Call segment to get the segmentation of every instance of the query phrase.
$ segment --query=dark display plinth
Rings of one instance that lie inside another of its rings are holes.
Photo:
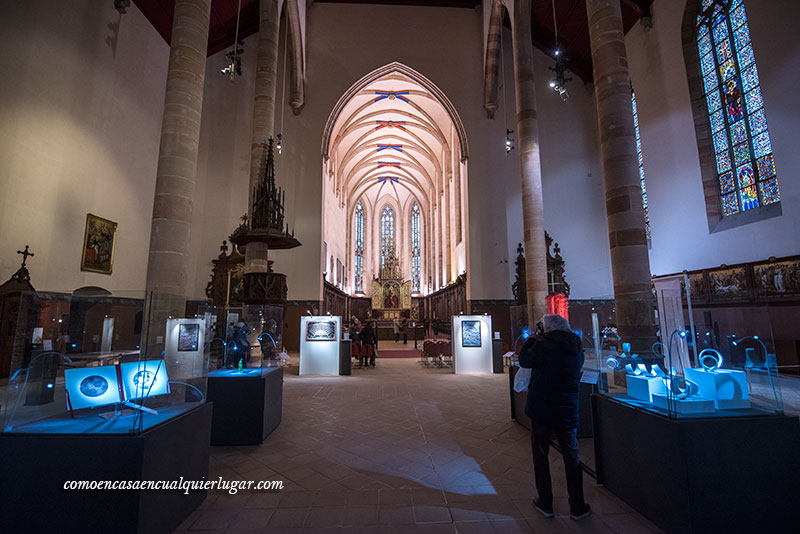
[[[353,344],[352,340],[343,340],[340,342],[339,361],[339,375],[347,376],[352,374],[352,344]]]
[[[718,532],[785,532],[797,523],[796,511],[800,496],[800,423],[797,417],[776,416],[699,419],[673,419],[627,405],[604,396],[595,395],[593,399],[597,480],[656,525],[668,532],[693,533]]]
[[[280,425],[282,413],[283,368],[279,367],[258,369],[246,369],[244,374],[234,370],[220,370],[209,373],[207,394],[214,407],[211,435],[211,445],[255,445],[260,443]]]
[[[579,412],[579,424],[577,432],[577,438],[584,438],[592,437],[592,421],[591,398],[593,390],[593,385],[585,383],[580,383]],[[529,430],[531,429],[531,421],[525,413],[525,408],[527,400],[527,391],[519,392],[514,391],[513,387],[516,374],[519,369],[516,365],[512,365],[509,369],[511,410],[512,418]]]
[[[493,373],[499,374],[504,373],[503,350],[503,344],[502,340],[492,340],[492,359]]]
[[[3,532],[48,533],[58,532],[81,533],[171,533],[205,500],[207,490],[193,490],[186,494],[181,490],[64,490],[66,481],[180,481],[200,481],[208,478],[212,406],[204,404],[136,435],[104,434],[31,434],[3,433],[0,438],[0,510]]]

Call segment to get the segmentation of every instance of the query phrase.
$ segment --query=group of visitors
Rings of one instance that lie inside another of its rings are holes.
[[[408,314],[405,312],[399,316],[395,316],[393,320],[393,327],[395,338],[395,343],[399,342],[400,335],[404,336],[403,337],[403,344],[407,344],[408,336],[407,329],[409,325],[409,321]]]
[[[378,339],[375,331],[370,322],[366,321],[363,325],[355,315],[352,315],[348,330],[350,339],[355,343],[359,343],[363,346],[371,346],[370,354],[365,353],[361,357],[361,365],[363,368],[370,367],[375,367]]]

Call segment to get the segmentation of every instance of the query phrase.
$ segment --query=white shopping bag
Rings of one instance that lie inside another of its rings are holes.
[[[529,387],[531,375],[531,368],[524,368],[520,367],[516,374],[514,382],[514,391],[519,392],[527,391]]]

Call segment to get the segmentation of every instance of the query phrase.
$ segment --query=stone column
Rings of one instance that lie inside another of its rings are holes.
[[[543,211],[542,182],[539,147],[538,124],[534,79],[533,48],[531,30],[531,0],[514,0],[512,32],[514,63],[517,121],[516,136],[516,148],[519,154],[521,172],[523,221],[526,268],[527,309],[529,326],[533,327],[546,311],[547,277],[545,233]]]
[[[280,0],[259,0],[260,12],[253,121],[250,176],[248,202],[248,212],[252,211],[253,193],[262,173],[266,150],[265,144],[270,136],[275,137],[274,124],[276,97],[280,18]],[[251,243],[246,246],[244,273],[261,272],[268,272],[268,247],[266,243]]]
[[[646,238],[631,99],[629,74],[619,0],[587,0],[587,7],[604,179],[607,217],[612,267],[618,332],[623,341],[630,342],[634,351],[650,350],[655,335],[654,302],[651,290],[651,277]]]
[[[487,113],[487,118],[492,119],[497,107],[497,84],[500,41],[502,33],[503,13],[503,6],[501,0],[492,0],[492,4],[490,9],[485,58],[484,73],[484,107]]]
[[[452,273],[453,249],[452,236],[451,238],[453,213],[452,204],[452,197],[451,180],[452,174],[449,170],[445,175],[445,184],[444,207],[445,225],[444,230],[445,234],[445,281],[449,283],[453,278]]]
[[[176,0],[164,105],[154,201],[146,287],[148,291],[185,296],[189,290],[188,277],[190,236],[200,131],[211,0]]]

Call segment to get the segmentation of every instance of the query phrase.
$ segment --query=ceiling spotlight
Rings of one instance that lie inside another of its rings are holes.
[[[510,153],[509,152],[514,149],[514,140],[512,136],[510,135],[515,131],[508,129],[506,129],[505,149],[506,153]]]
[[[555,79],[554,79],[549,82],[549,86],[558,93],[563,101],[567,101],[569,99],[569,95],[565,87],[566,83],[572,80],[572,78],[565,75],[568,70],[566,66],[567,57],[557,48],[554,53],[556,64],[547,68],[556,73]]]
[[[233,82],[235,75],[242,76],[241,60],[241,56],[244,52],[243,45],[240,41],[236,47],[225,55],[229,62],[220,72],[224,75],[229,77]]]

